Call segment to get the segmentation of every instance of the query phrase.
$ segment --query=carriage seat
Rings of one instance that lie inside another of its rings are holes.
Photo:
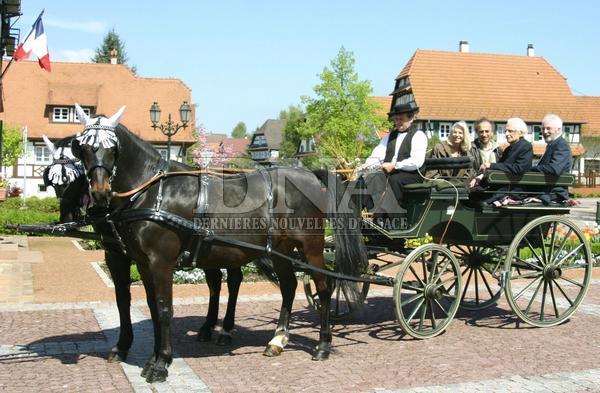
[[[492,170],[487,172],[484,178],[488,184],[500,185],[531,186],[570,187],[574,185],[576,179],[574,175],[570,174],[566,174],[559,176],[553,176],[538,172],[527,172],[521,175],[514,175],[500,171]]]
[[[458,178],[452,178],[450,179],[438,179],[426,180],[421,183],[408,184],[403,186],[404,193],[413,194],[426,194],[433,199],[440,199],[455,198],[458,190],[458,199],[468,199],[469,192],[464,183],[464,179]],[[472,162],[470,157],[448,157],[446,158],[427,158],[424,164],[425,170],[444,169],[460,169],[472,167]]]

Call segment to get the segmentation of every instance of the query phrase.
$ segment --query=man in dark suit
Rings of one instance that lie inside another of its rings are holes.
[[[573,159],[569,145],[562,135],[562,120],[556,114],[547,114],[542,121],[542,135],[547,144],[545,152],[542,156],[537,165],[532,168],[532,171],[537,171],[552,176],[557,177],[561,175],[570,173]],[[541,191],[545,192],[539,197],[546,205],[552,202],[562,202],[569,199],[568,190],[563,187],[546,187]]]

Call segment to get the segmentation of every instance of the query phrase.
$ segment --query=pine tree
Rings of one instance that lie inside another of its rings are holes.
[[[113,27],[106,35],[100,47],[97,48],[95,54],[92,58],[91,61],[95,63],[110,63],[111,57],[111,52],[114,48],[117,52],[117,64],[127,64],[128,58],[125,48],[125,43],[116,32]],[[131,70],[135,73],[135,66],[131,66]]]

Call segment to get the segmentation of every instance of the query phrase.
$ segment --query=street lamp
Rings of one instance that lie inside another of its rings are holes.
[[[181,128],[186,128],[190,119],[192,110],[187,101],[183,101],[179,109],[180,118],[182,123],[181,124],[173,122],[171,117],[171,113],[169,113],[167,122],[159,124],[161,110],[157,101],[153,103],[149,111],[152,124],[152,128],[156,130],[158,128],[168,139],[167,161],[170,161],[171,139]]]

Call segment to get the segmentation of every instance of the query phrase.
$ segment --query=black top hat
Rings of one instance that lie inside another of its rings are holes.
[[[388,112],[388,116],[399,115],[397,114],[408,113],[415,113],[419,111],[419,107],[417,106],[415,101],[410,101],[406,103],[401,103],[397,102],[390,112]]]

